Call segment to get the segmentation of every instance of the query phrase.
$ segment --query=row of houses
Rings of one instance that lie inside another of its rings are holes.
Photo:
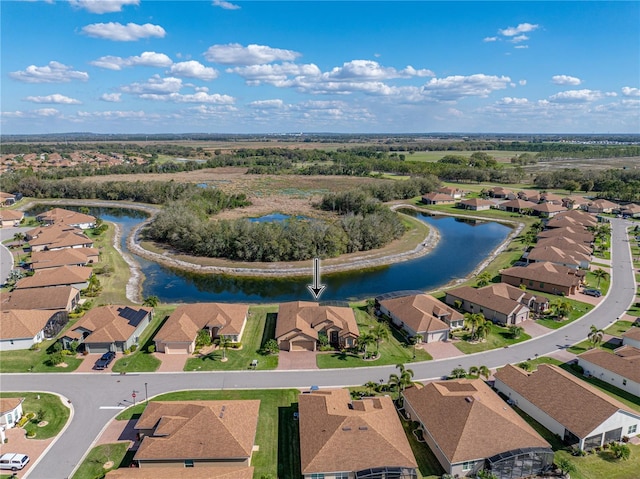
[[[32,171],[45,170],[53,168],[70,168],[82,166],[87,166],[99,168],[103,168],[125,164],[146,164],[148,160],[141,156],[132,156],[119,153],[111,153],[107,154],[99,152],[83,151],[76,151],[62,156],[59,152],[38,154],[34,153],[22,154],[6,154],[0,155],[0,174],[8,172],[26,169],[31,169]]]

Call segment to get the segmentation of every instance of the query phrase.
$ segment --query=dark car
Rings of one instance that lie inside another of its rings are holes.
[[[585,289],[583,290],[583,294],[584,294],[595,297],[600,297],[602,294],[600,290],[598,289]]]
[[[115,352],[110,351],[111,352],[104,353],[96,362],[94,368],[100,370],[106,369],[116,356]]]

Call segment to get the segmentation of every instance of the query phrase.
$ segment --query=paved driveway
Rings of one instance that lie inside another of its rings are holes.
[[[190,358],[194,356],[186,353],[169,354],[159,353],[152,353],[161,363],[157,371],[158,372],[180,372],[184,370],[185,362]]]
[[[316,352],[310,351],[280,351],[278,354],[278,370],[296,370],[303,369],[301,370],[318,369],[316,362]]]
[[[430,343],[422,343],[421,347],[428,353],[432,356],[434,360],[458,357],[465,355],[455,346],[453,341],[442,342],[440,341]]]
[[[17,471],[17,477],[24,477],[33,466],[34,462],[42,455],[45,450],[52,442],[54,438],[43,440],[33,439],[27,439],[25,433],[24,429],[14,427],[4,432],[8,441],[6,444],[0,444],[0,455],[6,453],[17,453],[29,455],[30,460],[29,464],[21,471]],[[2,471],[3,474],[11,474],[11,471]]]

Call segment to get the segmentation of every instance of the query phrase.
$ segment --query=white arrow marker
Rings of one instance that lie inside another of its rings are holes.
[[[320,284],[320,258],[314,258],[314,272],[313,270],[314,280],[313,285],[307,285],[307,287],[314,297],[315,300],[317,301],[320,296],[327,286]]]

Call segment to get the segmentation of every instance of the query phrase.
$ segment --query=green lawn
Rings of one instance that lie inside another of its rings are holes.
[[[344,368],[373,366],[410,363],[416,361],[422,361],[431,360],[432,358],[427,352],[419,348],[415,350],[416,356],[414,360],[414,348],[408,344],[404,333],[391,325],[390,327],[392,335],[390,339],[383,341],[380,345],[380,357],[376,360],[365,360],[359,355],[347,352],[337,352],[319,353],[316,358],[317,366],[322,369],[331,368]],[[359,307],[354,310],[360,333],[360,335],[377,324],[377,320],[371,317],[366,311],[366,307]],[[370,351],[375,350],[376,345],[370,347]]]
[[[551,316],[536,320],[537,323],[551,329],[558,329],[578,319],[593,309],[594,306],[590,304],[581,302],[570,298],[563,297],[562,300],[570,303],[573,308],[568,318],[561,321],[556,320],[555,317]]]
[[[214,391],[184,391],[165,394],[152,399],[157,401],[216,400],[240,400],[257,399],[261,400],[256,437],[256,443],[261,448],[253,454],[252,463],[255,478],[260,478],[264,475],[269,474],[273,477],[296,479],[300,478],[299,451],[299,440],[297,434],[297,425],[293,418],[293,412],[297,410],[297,406],[299,391],[294,389],[282,389],[278,390],[236,390]],[[141,403],[128,409],[119,415],[116,419],[127,420],[134,418],[144,410],[145,404]]]
[[[131,459],[127,455],[128,443],[114,443],[97,446],[92,449],[71,479],[93,479],[102,478],[106,472],[119,467],[127,467]],[[109,461],[113,462],[113,467],[106,469],[102,466]]]
[[[68,421],[70,414],[69,408],[63,404],[59,396],[47,393],[27,392],[1,392],[0,396],[5,398],[14,397],[21,397],[25,398],[22,406],[24,414],[33,413],[38,414],[39,410],[43,412],[42,420],[49,423],[42,427],[38,427],[36,423],[32,426],[36,433],[36,439],[46,439],[57,436]]]
[[[620,337],[623,333],[629,330],[634,324],[630,321],[618,320],[610,326],[604,330],[605,333],[611,335]]]
[[[511,337],[508,328],[493,324],[486,340],[476,343],[469,343],[464,339],[469,336],[470,331],[460,331],[455,333],[455,337],[461,338],[463,340],[452,343],[461,351],[466,354],[470,354],[483,351],[504,347],[531,339],[532,337],[523,332],[519,338],[515,339]]]
[[[228,349],[226,352],[227,362],[222,362],[222,351],[216,350],[202,357],[193,357],[187,360],[184,369],[186,371],[240,370],[249,368],[252,360],[258,359],[258,370],[276,369],[278,362],[278,355],[263,355],[258,352],[267,340],[274,338],[277,306],[252,306],[249,311],[249,315],[242,338],[242,349]]]
[[[562,457],[569,459],[576,467],[576,471],[571,473],[571,479],[638,479],[640,468],[640,445],[629,445],[631,452],[629,460],[616,460],[609,451],[602,451],[598,453],[589,454],[582,457],[579,456],[575,457],[565,450],[557,451],[555,455],[555,461]]]
[[[414,430],[418,427],[418,423],[401,419],[402,425],[418,465],[419,472],[424,479],[439,479],[445,471],[444,470],[426,443],[419,442],[412,432]]]
[[[0,373],[12,373],[39,372],[70,372],[75,370],[81,363],[83,359],[72,356],[65,356],[65,361],[66,367],[61,365],[57,366],[52,366],[47,363],[48,358],[47,349],[56,341],[52,340],[48,340],[39,344],[39,349],[35,350],[0,351]]]
[[[589,271],[586,276],[585,287],[594,288],[599,289],[604,296],[608,292],[610,285],[611,280],[610,275],[605,278],[600,279],[600,282],[594,275],[592,271]]]

